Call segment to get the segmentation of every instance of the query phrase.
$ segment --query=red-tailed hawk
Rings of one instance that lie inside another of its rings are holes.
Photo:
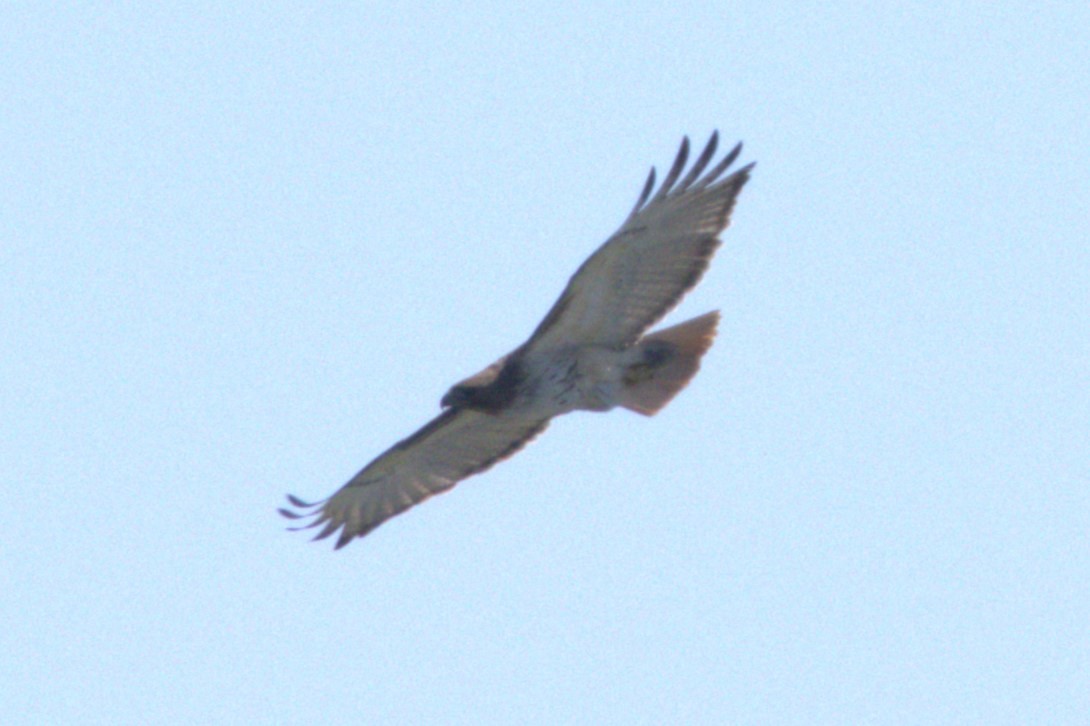
[[[311,504],[289,495],[292,510],[279,510],[288,519],[314,518],[298,529],[321,527],[314,539],[323,539],[339,531],[336,548],[363,536],[393,516],[514,454],[545,428],[553,417],[576,410],[607,411],[619,405],[650,417],[664,406],[691,380],[715,335],[719,312],[711,312],[678,325],[643,336],[645,331],[660,319],[699,281],[720,241],[718,236],[727,226],[738,194],[749,178],[752,163],[720,179],[740,153],[741,143],[709,170],[719,140],[715,132],[702,153],[682,179],[689,153],[689,139],[683,139],[677,159],[656,192],[654,167],[633,210],[619,230],[578,269],[551,310],[526,342],[481,372],[453,386],[441,400],[442,412],[425,426],[375,459],[330,498]]]

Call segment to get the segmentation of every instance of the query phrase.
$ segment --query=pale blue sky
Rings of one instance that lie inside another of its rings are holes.
[[[1090,14],[1086,3],[887,3],[880,6],[803,2],[574,4],[432,3],[427,10],[383,2],[321,6],[270,3],[227,11],[220,5],[6,3],[0,13],[0,406],[6,541],[0,574],[0,719],[5,723],[1083,723],[1090,712]],[[379,452],[431,418],[446,387],[523,341],[581,261],[623,221],[651,165],[668,166],[684,133],[701,145],[714,128],[759,163],[708,276],[669,321],[721,308],[721,334],[696,382],[658,417],[578,414],[562,419],[520,456],[393,521],[341,552],[285,532],[274,510],[285,492],[324,498]]]

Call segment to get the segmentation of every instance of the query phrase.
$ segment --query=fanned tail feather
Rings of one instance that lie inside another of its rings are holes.
[[[633,360],[626,369],[620,403],[624,407],[647,416],[653,415],[660,410],[687,385],[699,369],[701,359],[713,342],[719,317],[717,310],[646,336],[633,348]]]

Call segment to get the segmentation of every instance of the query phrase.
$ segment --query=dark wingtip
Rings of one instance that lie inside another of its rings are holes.
[[[754,161],[739,169],[731,175],[730,179],[735,179],[741,184],[743,184],[749,180],[751,171],[755,168],[756,162]]]
[[[685,177],[677,186],[677,193],[684,193],[701,175],[714,155],[718,147],[718,131],[714,131],[704,149]]]
[[[706,188],[712,184],[736,161],[742,150],[743,145],[740,141],[731,150],[717,165],[703,176],[693,187],[698,190]],[[750,167],[747,167],[734,173],[731,178],[739,178],[740,174],[743,177]]]
[[[629,216],[630,219],[641,212],[644,207],[676,194],[680,195],[690,190],[699,191],[707,188],[715,183],[739,157],[744,146],[740,141],[710,170],[705,171],[714,156],[719,144],[719,130],[713,130],[705,147],[685,176],[680,178],[690,152],[690,141],[688,136],[683,136],[680,148],[673,164],[655,192],[655,169],[653,168],[636,204]],[[731,175],[730,179],[744,182],[755,165],[751,163]]]
[[[285,498],[294,506],[298,508],[307,509],[314,507],[318,503],[311,503],[300,499],[294,495],[288,493]]]
[[[682,142],[678,153],[672,166],[663,180],[658,191],[653,198],[652,203],[665,197],[670,193],[685,167],[690,153],[690,141],[688,136],[683,136]]]
[[[654,187],[656,178],[656,168],[652,166],[648,177],[644,187],[638,199],[629,216],[635,216],[647,201]]]
[[[731,164],[737,159],[741,152],[743,148],[743,144],[740,140],[728,154],[725,158],[725,162],[728,167]]]
[[[288,531],[300,531],[312,528],[326,521],[326,517],[322,516],[318,508],[324,504],[325,500],[317,502],[307,502],[289,493],[286,498],[295,510],[282,507],[277,509],[278,513],[289,520],[296,521],[312,517],[316,517],[312,522],[298,526],[288,527]]]

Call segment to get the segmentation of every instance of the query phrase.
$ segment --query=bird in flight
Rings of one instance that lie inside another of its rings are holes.
[[[323,539],[337,533],[336,549],[368,533],[392,517],[513,455],[544,430],[553,417],[576,410],[606,411],[618,406],[649,416],[660,410],[690,381],[713,340],[719,316],[717,310],[645,335],[702,277],[729,221],[737,196],[749,178],[753,162],[723,177],[742,149],[740,143],[710,169],[718,144],[717,131],[688,171],[689,140],[684,138],[674,163],[656,191],[653,167],[637,202],[622,226],[576,271],[558,299],[526,342],[477,374],[454,385],[441,400],[442,413],[371,462],[329,498],[311,504],[289,494],[290,507],[278,511],[292,520],[311,520],[292,530],[319,528],[314,539]]]

